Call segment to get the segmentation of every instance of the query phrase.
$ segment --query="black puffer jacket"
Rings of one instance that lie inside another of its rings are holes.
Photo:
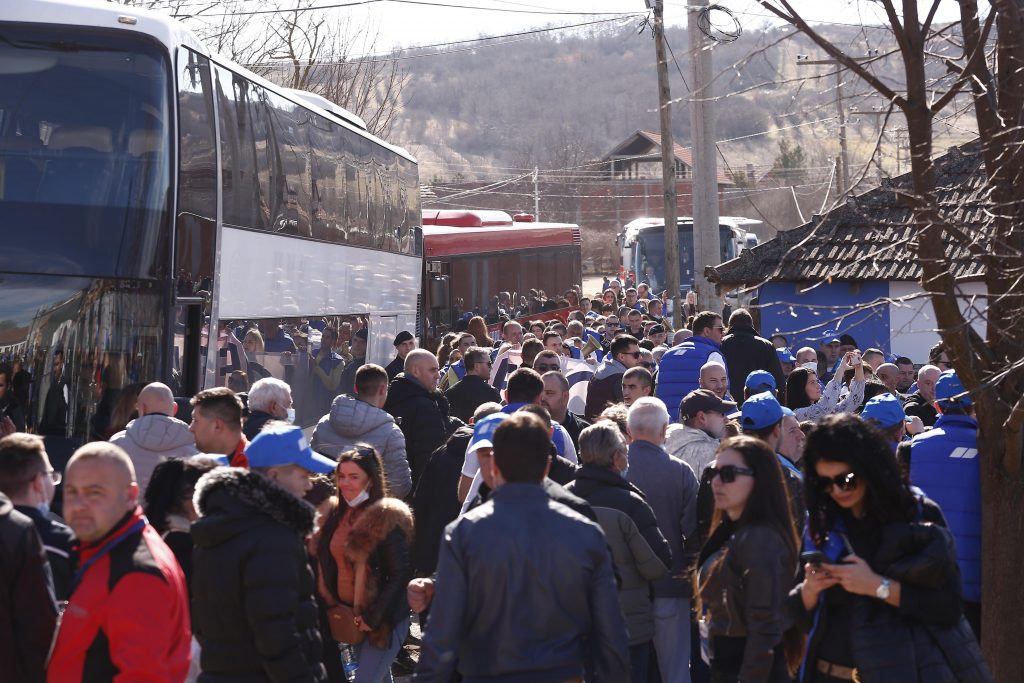
[[[195,503],[201,517],[191,528],[195,547],[193,558],[192,611],[194,632],[202,647],[200,681],[204,683],[272,681],[326,681],[326,674],[320,661],[321,649],[313,572],[309,567],[304,540],[313,530],[315,509],[257,473],[235,468],[224,468],[205,474],[196,485]]]
[[[651,641],[654,635],[654,619],[651,582],[665,576],[672,564],[672,554],[668,543],[659,529],[653,512],[640,491],[616,473],[590,464],[585,464],[576,471],[576,479],[567,486],[566,490],[584,499],[592,507],[607,538],[620,581],[619,588],[619,600],[626,620],[630,645],[636,645]]]
[[[785,378],[782,373],[781,364],[774,347],[770,341],[759,336],[752,327],[735,325],[730,327],[728,335],[724,337],[721,343],[721,351],[726,361],[729,384],[734,400],[742,404],[744,384],[751,371],[764,370],[772,374],[778,388],[785,387]]]
[[[459,428],[450,436],[446,444],[437,449],[431,456],[414,493],[413,502],[416,515],[416,531],[414,545],[414,570],[417,577],[433,576],[437,563],[439,546],[446,526],[460,515],[461,505],[456,494],[467,447],[472,436],[472,427],[467,425]]]
[[[961,609],[961,585],[952,536],[943,525],[942,513],[933,502],[923,498],[921,519],[937,522],[891,524],[882,529],[877,549],[865,558],[876,573],[901,582],[901,603],[898,609],[871,597],[839,593],[841,588],[832,588],[825,592],[818,608],[809,612],[804,610],[799,585],[791,591],[787,604],[789,615],[810,632],[803,674],[799,681],[811,681],[820,640],[831,614],[830,603],[840,597],[853,601],[850,638],[854,661],[863,683],[904,683],[911,680],[932,683],[991,683],[993,679]]]
[[[462,425],[461,421],[449,418],[449,404],[444,395],[437,391],[429,391],[414,379],[406,377],[403,372],[390,385],[384,409],[394,417],[406,438],[407,452],[414,488],[418,481],[432,452],[443,444],[448,436],[456,427]]]

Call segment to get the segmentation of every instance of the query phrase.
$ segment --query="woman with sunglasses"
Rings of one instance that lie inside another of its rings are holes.
[[[809,633],[806,656],[800,670],[799,683],[834,683],[859,680],[877,683],[981,681],[992,680],[961,609],[961,583],[952,539],[938,505],[922,496],[915,496],[901,476],[896,459],[881,433],[855,415],[830,415],[809,431],[804,452],[805,490],[808,512],[801,581],[787,599],[788,614]]]
[[[326,642],[333,640],[354,645],[358,667],[355,679],[358,683],[392,683],[390,669],[409,631],[409,608],[406,596],[406,586],[412,577],[410,550],[413,537],[413,519],[409,507],[399,499],[389,497],[380,457],[372,447],[359,447],[340,454],[334,476],[339,495],[310,544],[318,563],[318,590],[327,604],[331,633],[323,634]]]
[[[710,655],[711,679],[714,683],[787,683],[791,681],[789,662],[795,664],[800,658],[799,641],[791,635],[784,638],[787,628],[785,601],[797,570],[798,541],[777,456],[759,439],[747,435],[724,440],[719,448],[715,465],[709,468],[715,504],[712,532],[700,552],[695,580],[702,635]]]

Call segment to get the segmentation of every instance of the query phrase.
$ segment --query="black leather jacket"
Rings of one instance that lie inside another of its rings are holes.
[[[797,557],[777,531],[769,526],[753,523],[736,525],[726,520],[714,531],[701,555],[699,576],[700,594],[710,636],[745,637],[746,643],[738,681],[764,681],[769,679],[774,661],[774,649],[782,643],[783,632],[791,625],[785,610],[785,601],[797,571]]]
[[[457,668],[466,683],[520,683],[559,682],[582,677],[587,656],[593,658],[593,682],[619,682],[629,680],[627,629],[618,601],[610,554],[601,527],[551,500],[540,485],[508,482],[495,491],[490,500],[447,527],[441,548],[434,599],[414,680],[447,683]]]

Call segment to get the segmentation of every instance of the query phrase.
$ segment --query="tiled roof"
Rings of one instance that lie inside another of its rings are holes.
[[[616,153],[616,151],[626,146],[639,136],[647,139],[660,150],[662,146],[662,140],[660,134],[644,130],[638,130],[622,143],[620,143],[612,153],[605,157],[606,160]],[[683,147],[673,140],[673,149],[675,158],[691,169],[693,168],[694,164],[691,150]],[[716,167],[719,184],[733,185],[734,183],[721,169]]]
[[[710,281],[725,285],[752,285],[769,279],[779,281],[864,280],[918,280],[922,273],[912,246],[917,233],[905,196],[911,192],[911,175],[905,174],[884,183],[879,187],[853,198],[823,216],[818,216],[802,226],[779,233],[777,237],[745,251],[739,257],[705,271]],[[936,191],[940,210],[949,223],[959,228],[970,241],[986,249],[985,177],[979,143],[975,141],[936,158]],[[946,254],[954,277],[977,277],[983,274],[982,263],[971,254],[969,242],[947,234]]]

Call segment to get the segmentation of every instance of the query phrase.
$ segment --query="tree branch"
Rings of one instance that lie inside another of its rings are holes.
[[[1015,476],[1020,473],[1022,458],[1022,430],[1024,430],[1024,396],[1020,396],[1003,425],[1005,434],[1005,451],[1003,455],[1003,466],[1008,474]]]
[[[988,36],[994,23],[996,12],[990,12],[987,18],[979,39],[959,73],[960,77],[941,98],[932,105],[931,109],[933,114],[937,114],[957,95],[962,91],[963,87],[978,67],[978,62],[983,59],[985,54],[984,49]],[[949,68],[952,60],[944,60]]]

